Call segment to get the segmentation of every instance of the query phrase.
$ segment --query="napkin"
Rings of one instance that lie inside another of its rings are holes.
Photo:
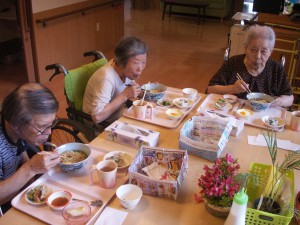
[[[287,140],[277,139],[277,147],[282,149],[292,151],[296,151],[300,150],[300,145],[290,142],[292,141]],[[256,135],[258,136],[248,136],[248,144],[252,145],[263,146],[267,146],[264,136],[260,134]]]
[[[122,225],[128,213],[120,210],[114,209],[110,207],[106,207],[97,220],[94,224],[95,225]]]

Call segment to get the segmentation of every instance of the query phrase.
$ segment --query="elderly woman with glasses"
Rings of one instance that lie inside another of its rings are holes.
[[[0,139],[0,204],[3,209],[7,208],[11,199],[20,191],[22,187],[36,175],[44,173],[49,169],[59,163],[60,159],[58,153],[54,152],[50,154],[35,154],[30,160],[26,152],[30,145],[38,146],[47,141],[48,137],[51,133],[51,127],[55,120],[58,109],[58,103],[55,97],[51,91],[42,85],[37,83],[28,83],[19,87],[12,92],[4,99],[1,112]]]
[[[233,94],[242,99],[246,99],[247,92],[246,91],[247,87],[253,92],[258,92],[267,94],[273,96],[275,99],[273,106],[277,106],[288,107],[292,105],[294,99],[291,87],[289,83],[283,66],[269,58],[273,50],[275,43],[275,34],[272,28],[265,26],[254,25],[247,30],[244,42],[245,54],[234,56],[230,58],[227,62],[226,61],[210,81],[207,89],[207,93],[226,94]],[[242,80],[237,79],[237,73],[241,76]]]
[[[127,100],[131,98],[135,98],[140,94],[141,90],[140,86],[134,81],[139,78],[146,66],[148,49],[146,43],[135,37],[125,37],[117,45],[115,49],[115,56],[112,60],[95,72],[89,80],[85,92],[83,102],[83,111],[91,115],[94,123],[97,124],[104,121],[111,123],[118,119],[122,113]]]

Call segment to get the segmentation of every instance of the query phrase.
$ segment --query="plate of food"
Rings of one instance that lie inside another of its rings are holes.
[[[127,168],[131,164],[133,160],[133,156],[129,153],[121,151],[113,151],[106,154],[103,159],[106,160],[113,160],[117,163],[118,167],[118,169],[122,169]]]
[[[174,106],[175,104],[178,108],[185,109],[190,108],[194,103],[195,102],[191,99],[185,98],[177,98],[173,100]]]
[[[174,105],[172,101],[173,100],[165,99],[161,99],[157,100],[157,105],[161,106],[162,107],[172,107]]]
[[[48,186],[44,184],[41,184],[37,186],[29,189],[29,190],[26,191],[25,198],[28,203],[34,205],[39,205],[46,204],[47,199],[49,195],[53,193],[53,190]]]
[[[285,123],[283,119],[279,117],[274,117],[266,115],[267,116],[263,116],[262,119],[263,123],[269,128],[274,129],[282,129],[280,128],[284,127]]]
[[[231,109],[232,107],[233,106],[224,99],[220,98],[215,104],[214,106],[216,109],[226,111]]]

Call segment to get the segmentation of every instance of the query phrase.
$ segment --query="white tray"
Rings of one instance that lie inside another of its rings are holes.
[[[209,94],[197,110],[197,111],[204,110],[212,110],[216,112],[225,116],[229,116],[237,118],[235,115],[235,113],[238,107],[245,103],[243,107],[244,109],[248,109],[253,111],[253,115],[246,120],[245,119],[245,124],[250,126],[259,127],[257,128],[267,129],[267,128],[262,121],[262,117],[266,115],[272,116],[275,117],[279,117],[283,119],[285,122],[287,110],[281,107],[273,107],[268,109],[264,111],[257,112],[252,110],[249,104],[249,100],[240,100],[238,101],[234,104],[232,104],[232,108],[228,110],[219,110],[214,107],[215,104],[219,98],[222,98],[222,95],[214,94]],[[285,128],[281,128],[283,129],[277,131],[281,131]]]
[[[191,112],[201,99],[201,94],[200,96],[199,92],[194,100],[194,103],[190,108],[186,109],[180,109],[183,113],[183,114],[179,119],[175,120],[168,119],[166,115],[165,111],[170,108],[177,108],[175,105],[171,107],[164,107],[154,104],[152,104],[156,106],[153,108],[152,115],[152,119],[149,119],[148,111],[145,119],[139,119],[134,116],[134,113],[132,107],[129,108],[124,110],[123,115],[126,117],[137,120],[157,125],[168,128],[176,128],[185,117],[187,114]],[[183,97],[182,91],[179,89],[168,87],[163,98],[166,99],[172,100],[172,101],[177,98]]]
[[[116,185],[114,189],[103,189],[98,185],[90,186],[89,179],[89,170],[90,166],[96,164],[103,159],[104,155],[108,153],[108,151],[89,145],[92,151],[91,156],[86,165],[77,172],[75,173],[67,173],[62,171],[58,166],[50,170],[18,195],[12,200],[13,207],[47,223],[57,225],[66,224],[62,216],[62,211],[55,211],[46,205],[35,206],[26,202],[25,198],[25,194],[28,189],[42,183],[45,183],[51,187],[53,191],[60,190],[67,190],[71,192],[74,198],[85,200],[101,199],[104,204],[100,207],[92,207],[92,212],[90,220],[87,224],[92,224],[95,218],[99,216],[105,206],[115,194],[117,188],[128,180],[128,176],[126,171],[118,172],[117,177]],[[97,176],[93,180],[98,181]]]

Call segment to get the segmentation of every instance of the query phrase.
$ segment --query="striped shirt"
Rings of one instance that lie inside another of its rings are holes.
[[[17,145],[14,144],[9,141],[6,136],[2,126],[0,124],[0,181],[2,181],[8,178],[13,175],[18,168],[20,164],[22,156],[22,154],[21,154],[17,156]]]

